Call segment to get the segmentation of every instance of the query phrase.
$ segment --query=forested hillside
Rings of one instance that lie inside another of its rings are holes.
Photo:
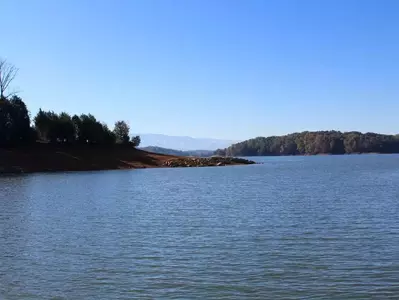
[[[259,137],[241,142],[233,145],[225,149],[219,149],[214,153],[218,155],[237,156],[257,156],[280,155],[305,155],[328,154],[374,153],[399,153],[399,135],[388,135],[373,133],[347,132],[343,133],[338,131],[326,131],[308,132],[295,133],[282,136]]]

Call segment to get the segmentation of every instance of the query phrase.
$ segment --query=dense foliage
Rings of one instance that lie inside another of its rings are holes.
[[[26,144],[34,142],[38,139],[43,142],[68,144],[73,143],[95,144],[102,145],[109,145],[117,143],[130,144],[137,147],[140,143],[140,136],[132,137],[131,143],[129,140],[129,126],[123,121],[119,121],[115,123],[115,127],[112,132],[106,124],[98,121],[93,115],[89,114],[75,115],[71,117],[68,113],[64,112],[58,114],[51,111],[43,111],[41,108],[33,120],[33,127],[31,127],[29,114],[25,104],[19,97],[13,96],[10,100],[3,98],[0,102],[0,146],[12,146]]]
[[[34,118],[32,127],[29,112],[24,102],[14,93],[8,93],[9,87],[17,72],[16,68],[4,60],[0,60],[0,146],[12,146],[28,144],[34,142],[38,139],[43,142],[67,144],[74,143],[109,145],[117,143],[124,144],[129,144],[137,147],[140,143],[140,136],[132,137],[131,142],[129,134],[130,126],[124,121],[117,121],[112,132],[106,124],[98,121],[93,115],[89,114],[76,115],[72,116],[65,112],[58,114],[51,111],[44,111],[40,109]]]
[[[9,99],[4,97],[0,97],[0,146],[13,145],[18,145],[28,143],[35,139],[34,130],[30,126],[30,119],[29,114],[27,108],[25,104],[18,96],[13,96]]]
[[[327,131],[309,132],[296,133],[282,136],[259,137],[241,142],[233,145],[225,149],[219,149],[214,153],[218,155],[237,156],[257,156],[280,155],[304,155],[327,154],[375,153],[399,153],[399,136],[371,133],[349,132]]]
[[[111,131],[105,123],[101,123],[91,114],[83,114],[79,116],[75,115],[71,117],[68,113],[63,112],[59,114],[49,111],[40,110],[34,118],[32,128],[28,111],[23,101],[18,96],[13,96],[10,100],[3,98],[0,102],[0,146],[13,146],[27,144],[34,142],[38,139],[43,142],[68,144],[73,143],[108,145],[117,143],[130,144],[137,147],[140,143],[140,136],[132,137],[131,143],[129,140],[129,128],[124,120],[116,122],[114,131]]]

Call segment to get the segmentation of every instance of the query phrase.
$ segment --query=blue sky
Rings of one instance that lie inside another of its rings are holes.
[[[0,56],[20,68],[14,87],[19,89],[32,114],[40,108],[73,113],[90,113],[111,125],[118,119],[128,120],[133,132],[220,138],[239,140],[259,136],[276,135],[305,130],[323,130],[328,129],[370,131],[389,133],[399,133],[399,1],[336,0],[332,1],[246,0],[34,0],[1,0],[1,21],[2,30]]]

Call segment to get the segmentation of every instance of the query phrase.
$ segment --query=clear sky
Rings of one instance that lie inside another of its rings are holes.
[[[128,120],[133,132],[233,139],[235,140],[307,130],[323,130],[328,129],[370,131],[389,133],[399,133],[399,0],[334,0],[328,1],[244,0],[0,0],[0,56],[20,68],[15,85],[33,115],[41,108],[58,112],[90,113],[111,125],[118,119]]]

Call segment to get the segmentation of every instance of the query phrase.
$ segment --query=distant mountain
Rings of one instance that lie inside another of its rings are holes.
[[[142,147],[155,146],[170,149],[174,149],[183,151],[203,149],[204,150],[214,150],[228,147],[234,143],[239,141],[228,140],[224,140],[208,138],[195,138],[183,136],[171,136],[159,134],[139,134],[141,138],[141,142],[140,146]]]
[[[153,146],[149,146],[147,147],[140,147],[141,150],[144,150],[149,152],[163,154],[179,156],[188,156],[207,157],[212,156],[215,152],[211,150],[192,150],[184,151]]]

